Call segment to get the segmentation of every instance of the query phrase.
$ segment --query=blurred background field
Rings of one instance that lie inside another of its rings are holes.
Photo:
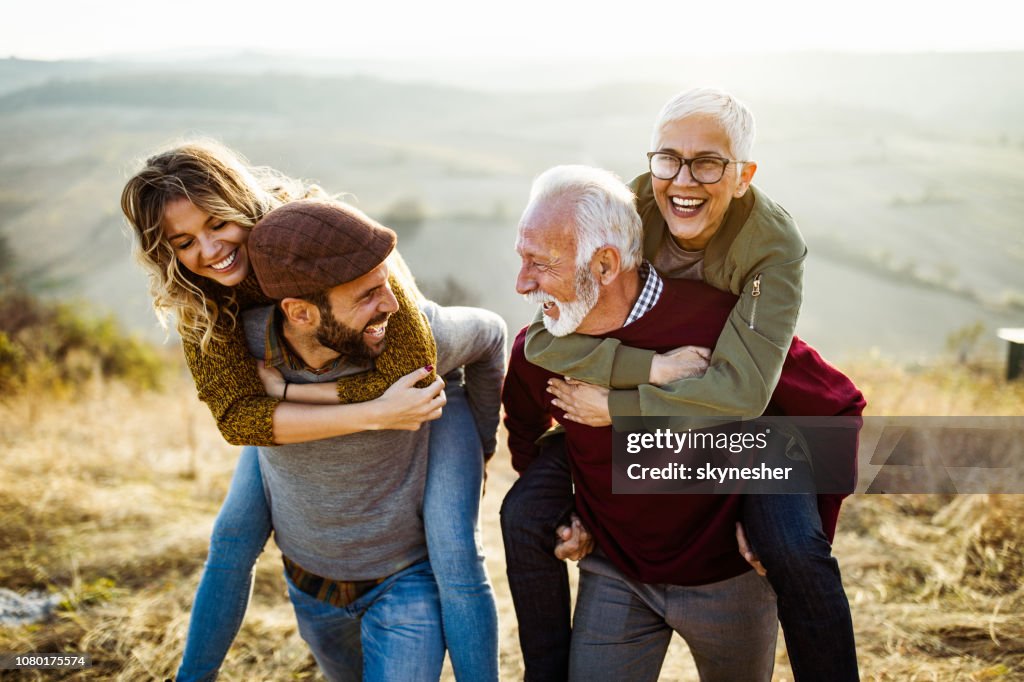
[[[290,59],[251,53],[210,58],[40,62],[0,59],[0,333],[0,588],[22,595],[41,590],[59,604],[50,621],[0,627],[0,652],[88,651],[97,667],[67,678],[137,680],[169,677],[180,656],[190,605],[214,515],[226,490],[237,453],[221,439],[181,368],[179,349],[154,323],[143,275],[130,263],[117,200],[124,180],[154,147],[192,135],[218,138],[258,162],[320,183],[399,231],[401,249],[427,292],[442,301],[494,308],[517,330],[532,312],[512,290],[517,264],[512,237],[533,176],[555,163],[586,163],[610,168],[626,179],[643,170],[650,126],[663,100],[688,85],[721,84],[747,100],[759,118],[757,182],[797,218],[810,247],[799,333],[855,379],[876,415],[1024,415],[1024,383],[1005,383],[996,327],[1024,325],[1024,53],[853,55],[818,53],[657,61],[585,60],[545,63],[460,61],[436,69],[425,63]],[[1024,677],[1024,496],[854,496],[845,505],[836,544],[852,605],[865,680],[1010,680]],[[286,600],[277,550],[271,544],[259,565],[253,604],[223,673],[226,680],[319,679]],[[484,538],[501,607],[503,680],[521,677],[515,623],[504,575],[496,510],[514,475],[503,450],[492,461],[484,512]],[[664,680],[695,679],[685,647],[676,641],[663,673]],[[781,640],[775,679],[792,679]],[[50,679],[60,674],[4,673],[3,679]]]
[[[533,177],[556,163],[584,163],[606,167],[628,179],[645,170],[651,123],[664,100],[691,85],[721,84],[746,100],[758,118],[757,183],[796,217],[810,248],[799,332],[833,359],[877,348],[886,357],[913,361],[942,351],[950,334],[979,322],[992,351],[995,327],[1020,326],[1024,315],[1024,85],[1024,53],[853,55],[817,53],[703,59],[554,62],[546,66],[466,61],[426,74],[413,62],[381,64],[323,60],[277,60],[256,54],[202,60],[0,61],[0,257],[15,263],[18,280],[54,297],[74,295],[99,303],[131,327],[159,339],[142,275],[130,262],[117,201],[123,182],[155,147],[189,136],[214,136],[253,160],[320,183],[400,231],[400,248],[428,290],[459,289],[468,301],[496,310],[516,329],[530,310],[514,293],[514,231]]]

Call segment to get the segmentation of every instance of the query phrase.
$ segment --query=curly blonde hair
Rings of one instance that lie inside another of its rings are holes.
[[[287,202],[298,199],[325,196],[320,188],[288,177],[268,167],[253,167],[241,155],[212,140],[196,140],[177,145],[151,156],[139,171],[127,181],[121,196],[121,208],[131,228],[133,257],[147,273],[154,310],[166,330],[170,315],[175,316],[177,332],[185,339],[198,343],[204,353],[212,341],[224,342],[237,321],[238,305],[233,291],[182,267],[164,236],[163,217],[167,203],[183,197],[213,217],[251,229],[266,213]]]

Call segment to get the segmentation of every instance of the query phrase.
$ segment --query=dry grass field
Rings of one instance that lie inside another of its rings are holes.
[[[183,645],[191,598],[202,566],[208,534],[231,474],[237,450],[224,444],[185,380],[163,393],[134,394],[120,384],[94,381],[73,398],[15,397],[0,405],[0,587],[20,593],[43,590],[63,593],[63,602],[51,621],[39,624],[0,628],[0,652],[82,651],[92,655],[96,667],[82,673],[0,672],[2,679],[158,680],[172,675]],[[1024,496],[917,496],[854,496],[845,506],[836,545],[853,607],[863,677],[867,680],[1024,680]],[[1024,383],[1009,387],[994,369],[905,369],[866,359],[847,367],[871,401],[871,414],[1024,414]],[[279,553],[271,543],[259,564],[254,596],[242,630],[222,673],[224,681],[321,679],[297,631],[281,578]],[[484,532],[491,573],[499,599],[503,680],[522,678],[515,620],[505,580],[496,511],[514,476],[501,451],[492,464],[484,509]],[[662,674],[664,680],[696,680],[685,645],[675,641]],[[775,680],[792,679],[780,636]]]

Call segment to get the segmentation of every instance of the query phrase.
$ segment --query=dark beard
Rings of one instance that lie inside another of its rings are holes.
[[[329,307],[320,307],[321,321],[316,333],[316,339],[321,345],[337,352],[345,359],[347,363],[362,366],[370,366],[383,350],[386,344],[386,339],[375,349],[367,345],[363,338],[363,331],[354,329],[343,324],[335,318]],[[388,314],[383,313],[366,324],[372,326],[385,322],[388,318]]]

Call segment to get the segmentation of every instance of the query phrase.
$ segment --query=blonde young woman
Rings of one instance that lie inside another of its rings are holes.
[[[430,436],[430,458],[424,503],[424,520],[432,565],[439,587],[446,641],[457,679],[497,680],[497,620],[493,594],[475,541],[484,458],[495,450],[495,419],[485,414],[498,397],[484,395],[471,402],[460,386],[448,384],[446,408],[442,381],[433,373],[434,349],[428,340],[419,347],[387,348],[360,385],[373,387],[367,391],[342,378],[337,385],[285,385],[276,371],[257,366],[246,349],[239,316],[241,309],[269,302],[254,280],[245,249],[249,231],[264,214],[288,201],[322,195],[322,191],[267,168],[252,167],[236,153],[214,142],[204,141],[180,145],[149,158],[123,189],[121,206],[133,233],[135,258],[148,273],[155,311],[165,324],[172,313],[200,396],[209,407],[226,441],[244,445],[231,485],[214,526],[208,557],[195,598],[179,680],[210,680],[215,678],[241,623],[249,598],[254,564],[272,529],[255,446],[302,442],[374,429],[413,429],[435,419]],[[400,325],[412,338],[431,339],[415,303],[421,296],[396,251],[391,284],[401,307],[388,326]]]

